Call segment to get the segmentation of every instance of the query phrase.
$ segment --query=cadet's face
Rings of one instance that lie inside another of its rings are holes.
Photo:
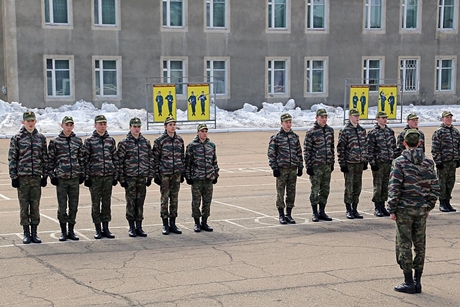
[[[205,141],[208,135],[208,129],[203,129],[199,131],[198,130],[197,134],[199,138],[201,141]]]
[[[413,129],[419,128],[418,127],[418,119],[410,119],[412,120],[408,120],[407,122],[410,128]]]
[[[136,138],[140,135],[141,126],[131,126],[130,129],[131,134]]]
[[[287,132],[291,130],[292,125],[292,121],[290,120],[286,121],[281,122],[281,123],[283,130]]]
[[[176,130],[176,122],[171,122],[165,125],[165,130],[166,128],[167,133],[174,133]]]
[[[359,115],[350,115],[349,118],[350,122],[355,125],[358,123],[359,123],[360,118]]]
[[[107,123],[105,122],[97,122],[99,123],[95,123],[95,125],[94,125],[97,132],[97,133],[102,134],[104,134],[107,128]]]
[[[22,121],[22,123],[28,131],[31,131],[35,129],[36,121],[37,120],[29,120],[25,121]]]
[[[74,123],[64,123],[66,124],[61,124],[61,126],[65,135],[69,135],[72,131],[74,127]]]
[[[376,118],[376,122],[377,121],[379,125],[386,125],[387,123],[387,117],[378,117],[380,118]]]
[[[321,127],[324,127],[327,123],[328,116],[326,115],[322,116],[316,116],[316,120]]]
[[[452,115],[448,115],[450,116],[443,117],[442,120],[445,125],[449,127],[452,125],[453,118]]]

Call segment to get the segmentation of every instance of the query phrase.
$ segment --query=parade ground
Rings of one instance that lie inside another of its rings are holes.
[[[24,245],[22,241],[22,228],[19,224],[19,208],[16,189],[12,189],[8,171],[8,139],[0,139],[0,298],[0,306],[208,306],[243,307],[260,306],[460,306],[460,185],[454,188],[452,203],[459,213],[441,213],[436,205],[427,222],[427,246],[425,267],[422,279],[423,293],[413,295],[395,292],[392,288],[403,281],[403,275],[395,260],[395,222],[386,217],[378,218],[373,215],[372,190],[372,174],[369,169],[363,173],[363,188],[358,209],[365,218],[361,220],[346,220],[343,201],[344,181],[336,160],[326,212],[333,218],[332,222],[311,223],[311,209],[309,201],[310,183],[306,174],[298,178],[296,204],[292,214],[297,224],[279,225],[276,204],[275,179],[268,165],[267,150],[269,138],[274,132],[213,133],[212,128],[208,136],[216,143],[220,173],[219,181],[214,187],[214,195],[208,224],[214,228],[214,232],[193,233],[190,186],[183,182],[179,196],[179,215],[177,223],[183,234],[162,235],[159,211],[159,187],[154,184],[148,188],[143,225],[148,237],[129,238],[125,212],[124,189],[118,185],[113,189],[111,231],[117,238],[95,240],[91,214],[91,206],[88,188],[81,186],[79,208],[75,229],[80,241],[59,242],[60,229],[57,217],[56,188],[50,184],[42,189],[41,220],[38,231],[43,243]],[[421,127],[426,136],[427,155],[431,157],[431,136],[435,127]],[[187,145],[195,134],[182,134]],[[303,144],[305,131],[297,131]],[[146,135],[152,141],[159,135]],[[397,133],[403,128],[394,128]]]

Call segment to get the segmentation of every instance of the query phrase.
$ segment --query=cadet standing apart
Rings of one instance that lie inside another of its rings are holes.
[[[424,268],[426,237],[426,220],[430,211],[434,208],[440,189],[434,168],[434,162],[424,156],[423,148],[418,148],[420,140],[420,133],[415,129],[410,129],[405,132],[404,143],[407,149],[403,151],[401,156],[394,160],[390,178],[388,203],[391,219],[396,221],[396,259],[404,275],[404,282],[394,288],[395,291],[409,293],[421,293],[422,289],[421,282],[421,276]],[[414,247],[415,256],[413,259],[412,246]]]
[[[180,183],[184,181],[184,143],[183,138],[176,134],[176,121],[172,116],[168,116],[165,120],[164,125],[165,130],[163,134],[154,141],[153,152],[154,182],[160,186],[161,200],[161,206],[160,213],[163,223],[163,227],[162,234],[168,235],[170,231],[177,234],[183,233],[176,225],[176,219],[178,215],[178,196],[180,188]],[[169,203],[169,211],[168,208],[168,201]]]
[[[294,224],[296,223],[292,216],[292,210],[295,201],[297,176],[302,176],[303,168],[303,162],[302,151],[298,135],[292,131],[292,116],[287,113],[281,115],[281,128],[277,134],[270,137],[267,156],[268,154],[269,165],[273,171],[273,175],[276,179],[277,199],[276,204],[279,214],[279,223],[284,224],[290,223]],[[286,206],[286,214],[283,212]]]
[[[404,142],[404,138],[405,132],[409,129],[415,129],[419,131],[420,135],[420,143],[419,148],[422,148],[425,153],[425,138],[424,133],[420,130],[418,128],[418,123],[419,117],[414,113],[410,113],[407,117],[407,124],[403,130],[400,133],[397,138],[395,157],[395,158],[401,155],[402,151],[405,150]]]
[[[153,178],[153,165],[151,142],[141,134],[141,120],[136,117],[130,120],[130,131],[125,138],[118,143],[117,153],[119,164],[119,181],[121,186],[125,188],[126,210],[126,218],[130,227],[128,233],[130,237],[135,237],[138,235],[145,238],[147,235],[142,228],[144,202],[146,197],[146,187],[150,186]]]
[[[396,143],[395,134],[393,130],[387,126],[387,114],[383,111],[379,111],[376,115],[377,124],[368,132],[368,155],[373,177],[373,196],[372,200],[375,208],[374,215],[379,217],[388,216],[390,215],[384,206],[388,198],[388,185],[392,162],[394,158],[396,147]]]
[[[116,151],[116,143],[114,139],[110,137],[107,131],[107,118],[103,115],[99,115],[95,117],[95,130],[91,136],[85,140],[84,144],[87,156],[86,163],[86,175],[85,186],[89,187],[92,205],[92,218],[96,231],[94,237],[96,239],[100,239],[103,237],[112,238],[116,237],[109,231],[109,223],[111,220],[111,206],[112,186],[117,185],[118,169],[118,157]],[[101,228],[101,221],[102,223],[102,231]]]
[[[451,111],[444,111],[442,114],[442,123],[438,129],[432,134],[432,151],[431,151],[434,162],[436,165],[437,173],[441,190],[441,194],[439,198],[440,205],[439,206],[440,211],[445,212],[454,212],[457,210],[451,206],[452,191],[455,184],[456,172],[456,168],[460,167],[460,132],[452,125],[453,117]]]
[[[363,217],[357,210],[360,195],[362,187],[362,176],[363,170],[366,170],[368,166],[367,143],[366,130],[359,125],[360,116],[359,111],[355,109],[351,109],[349,112],[349,122],[345,127],[341,129],[339,133],[337,149],[339,166],[344,175],[345,183],[344,200],[346,208],[346,216],[349,220],[355,218],[362,219]]]
[[[85,151],[81,138],[77,137],[73,131],[74,127],[74,122],[72,116],[65,116],[62,120],[61,126],[62,130],[58,136],[50,141],[48,149],[49,161],[49,175],[51,182],[56,188],[58,204],[57,217],[59,221],[61,230],[61,235],[58,241],[64,241],[68,238],[72,240],[79,240],[79,237],[74,234],[74,226],[76,223],[76,217],[78,209],[80,184],[84,182],[85,176]],[[68,234],[67,231],[67,223],[68,225]]]
[[[330,190],[331,173],[334,169],[335,158],[334,131],[327,123],[328,116],[326,109],[319,109],[316,113],[316,121],[313,127],[306,132],[304,143],[304,157],[307,173],[310,177],[311,187],[310,201],[312,208],[312,221],[317,222],[320,220],[331,221],[332,219],[325,212],[325,208]],[[319,214],[318,211],[318,204],[319,206]]]
[[[37,234],[37,227],[40,222],[40,214],[39,209],[41,194],[41,187],[45,187],[47,183],[47,146],[45,136],[37,131],[35,127],[36,123],[36,115],[31,111],[23,113],[22,126],[18,134],[11,138],[8,157],[9,165],[9,174],[12,181],[12,187],[17,188],[20,207],[20,223],[23,227],[24,234],[23,243],[28,245],[31,241],[37,243],[42,243]]]
[[[216,153],[216,146],[208,137],[208,129],[206,124],[199,124],[197,128],[197,135],[191,143],[186,147],[185,168],[185,176],[187,184],[191,185],[192,199],[192,216],[195,222],[194,229],[195,232],[206,231],[214,231],[207,223],[209,215],[213,192],[213,184],[216,184],[219,176],[219,170]],[[200,204],[203,206],[200,213]],[[200,217],[202,218],[201,224]]]

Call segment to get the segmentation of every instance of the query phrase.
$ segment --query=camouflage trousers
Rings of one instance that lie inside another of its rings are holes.
[[[180,184],[181,174],[175,174],[171,175],[160,175],[161,183],[160,191],[161,195],[161,204],[160,215],[162,219],[165,219],[173,217],[177,217],[178,205],[178,196],[180,188]],[[169,211],[168,208],[168,200],[169,202]]]
[[[456,175],[456,161],[451,161],[447,162],[443,162],[444,169],[437,169],[437,173],[441,190],[441,194],[439,198],[441,200],[450,200],[452,197],[452,191],[454,187],[455,183]]]
[[[38,225],[40,222],[40,215],[39,208],[41,196],[41,185],[40,187],[41,176],[19,176],[20,187],[17,189],[20,208],[20,225]]]
[[[136,221],[142,221],[144,217],[143,216],[143,211],[144,203],[146,196],[146,177],[126,177],[126,182],[129,187],[125,188],[126,210],[126,219]]]
[[[192,218],[209,217],[210,215],[210,207],[212,199],[213,191],[213,185],[211,180],[194,180],[194,181],[191,187],[192,197]],[[200,211],[200,204],[202,203],[201,214]]]
[[[276,184],[277,194],[276,207],[279,209],[284,209],[285,207],[289,208],[293,208],[295,200],[296,192],[297,170],[297,166],[292,168],[283,168],[279,169],[281,175],[276,178]],[[284,201],[285,192],[286,194],[286,198]]]
[[[425,257],[426,229],[426,223],[428,208],[423,208],[408,207],[404,208],[397,208],[395,214],[397,219],[396,222],[396,260],[402,270],[406,272],[413,270],[411,269],[423,270]],[[415,256],[413,259],[412,248],[412,244],[414,248]]]
[[[59,184],[56,189],[58,204],[57,217],[60,223],[65,223],[76,224],[76,215],[78,210],[79,194],[79,178],[74,178],[72,179],[59,179]],[[68,207],[68,213],[66,212]]]
[[[388,197],[388,186],[390,174],[391,170],[392,162],[378,162],[377,165],[380,169],[377,171],[372,171],[373,179],[373,195],[372,202],[383,202],[387,201]]]
[[[314,176],[310,176],[311,187],[310,200],[311,205],[314,206],[320,204],[326,204],[330,192],[331,170],[331,164],[324,164],[322,165],[313,165]]]
[[[363,169],[364,163],[347,163],[346,165],[348,168],[349,172],[344,174],[345,183],[344,200],[345,204],[349,203],[352,204],[359,204],[359,198],[362,188],[362,179]]]
[[[93,223],[97,224],[103,222],[111,222],[111,201],[113,176],[106,176],[100,177],[92,176],[90,178],[92,182],[92,186],[89,188],[91,196],[92,208],[92,217]]]

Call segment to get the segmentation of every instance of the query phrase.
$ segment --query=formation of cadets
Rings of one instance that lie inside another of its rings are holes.
[[[118,143],[107,133],[107,119],[103,114],[95,117],[93,134],[84,141],[73,133],[74,123],[73,117],[65,116],[62,120],[62,132],[47,144],[45,136],[36,130],[36,115],[30,111],[23,114],[22,126],[18,134],[11,138],[8,159],[12,187],[17,188],[20,207],[20,223],[24,230],[23,244],[42,243],[36,232],[41,219],[39,209],[41,194],[41,187],[46,187],[49,176],[52,185],[56,187],[58,206],[57,215],[61,230],[60,241],[79,240],[74,230],[78,208],[80,184],[84,184],[90,191],[92,208],[91,215],[95,228],[95,239],[116,237],[110,232],[112,188],[119,183],[125,189],[126,207],[126,217],[129,227],[129,237],[147,237],[142,227],[144,202],[146,197],[146,190],[153,181],[160,186],[161,200],[160,214],[163,222],[163,234],[175,233],[180,235],[181,231],[176,224],[180,183],[185,181],[191,186],[192,196],[192,216],[195,222],[194,231],[214,231],[207,223],[213,191],[213,185],[217,183],[219,175],[215,144],[209,140],[207,124],[198,125],[196,138],[185,148],[183,139],[176,132],[176,120],[169,115],[164,122],[165,132],[154,141],[153,146],[141,133],[141,120],[135,117],[130,120],[130,130],[125,138]]]

